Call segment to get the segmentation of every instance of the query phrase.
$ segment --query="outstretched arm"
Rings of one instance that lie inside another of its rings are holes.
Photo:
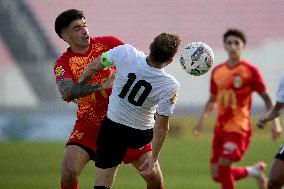
[[[156,118],[154,130],[152,143],[153,147],[152,154],[151,158],[147,159],[140,167],[140,171],[142,175],[145,175],[150,174],[158,160],[158,158],[164,142],[167,136],[169,129],[169,116],[163,116],[157,115]]]
[[[269,111],[272,107],[272,102],[270,97],[267,92],[261,92],[263,93],[258,93],[260,97],[261,97],[265,104],[266,110]]]
[[[284,103],[278,102],[277,101],[274,107],[273,105],[273,107],[265,116],[260,119],[260,123],[266,124],[265,123],[274,119],[280,115],[281,111],[284,107]]]
[[[77,99],[83,97],[92,93],[103,89],[102,85],[96,85],[84,84],[80,84],[74,83],[72,79],[67,78],[63,78],[56,81],[58,88],[63,100],[69,102],[75,99]]]
[[[200,133],[203,128],[203,124],[205,119],[207,119],[207,118],[213,110],[216,100],[216,96],[212,94],[211,94],[206,104],[203,112],[196,125],[193,129],[193,131],[192,131],[195,136],[196,134],[196,136],[200,134]]]

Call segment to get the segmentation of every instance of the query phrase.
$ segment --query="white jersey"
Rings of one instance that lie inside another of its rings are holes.
[[[108,51],[108,61],[116,66],[116,74],[111,96],[110,95],[107,115],[110,120],[136,129],[144,130],[153,128],[155,123],[154,116],[155,113],[165,116],[171,116],[174,110],[176,102],[179,87],[179,83],[175,78],[168,74],[162,69],[154,68],[147,64],[146,60],[146,56],[143,52],[139,51],[129,44],[124,44]]]
[[[277,102],[279,102],[284,103],[284,75],[282,75],[279,85],[276,97]]]

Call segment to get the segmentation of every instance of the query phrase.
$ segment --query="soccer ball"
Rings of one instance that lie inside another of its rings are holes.
[[[212,49],[206,44],[202,42],[191,42],[183,49],[180,58],[180,62],[182,67],[185,71],[191,75],[198,76],[202,75],[208,72],[212,66],[214,61],[214,54]]]

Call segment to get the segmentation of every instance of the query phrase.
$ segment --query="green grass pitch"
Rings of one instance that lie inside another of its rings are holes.
[[[176,189],[187,189],[191,188],[196,189],[216,189],[220,186],[212,181],[209,174],[209,166],[210,148],[212,137],[212,122],[208,120],[206,128],[201,136],[195,137],[191,136],[191,131],[195,118],[182,118],[173,118],[171,122],[171,133],[164,146],[159,160],[163,173],[165,184],[165,188]],[[54,189],[59,188],[60,180],[60,169],[64,146],[64,142],[4,142],[0,143],[0,189]],[[269,165],[267,174],[274,156],[282,140],[272,141],[270,137],[270,127],[264,130],[254,129],[254,135],[249,149],[240,165],[244,166],[252,164],[259,160],[263,160]],[[129,165],[122,165],[117,175],[116,182],[112,189],[146,189],[146,185],[133,167]],[[80,188],[84,189],[93,188],[95,173],[94,163],[90,162],[79,178]],[[257,189],[255,181],[250,178],[241,181],[236,184],[237,188],[248,189]]]

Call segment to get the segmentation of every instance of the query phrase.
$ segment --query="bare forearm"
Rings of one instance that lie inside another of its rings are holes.
[[[263,100],[267,111],[269,111],[272,107],[272,102],[270,96],[265,92],[261,93],[259,93],[260,96]]]
[[[72,98],[77,99],[83,97],[92,93],[96,91],[98,91],[102,89],[101,85],[97,85],[83,84],[76,84],[71,88],[70,93],[72,97]]]
[[[206,105],[205,110],[204,108],[203,116],[206,118],[210,115],[213,109],[214,103],[210,102],[209,101]]]
[[[83,97],[94,92],[102,89],[101,85],[80,84],[74,84],[72,80],[70,79],[60,79],[62,80],[58,80],[57,83],[58,87],[63,99],[69,101],[67,100],[77,99],[81,97]]]
[[[269,111],[272,107],[272,102],[270,98],[269,98],[265,100],[265,104],[266,110],[268,110]]]
[[[280,114],[281,113],[277,111],[273,111],[273,109],[266,118],[267,121],[269,121],[279,116]]]
[[[265,120],[268,121],[272,120],[276,118],[280,115],[281,111],[284,107],[284,103],[281,103],[277,102],[275,106],[270,110],[272,111],[268,111],[270,112],[265,116]]]
[[[273,125],[275,125],[279,124],[279,119],[276,117],[279,116],[280,110],[279,111],[277,104],[276,106],[272,108],[272,102],[270,97],[266,92],[258,94],[262,97],[262,98],[265,104],[266,108],[269,113],[265,116],[266,117],[262,119],[261,122],[265,122],[264,123],[268,121],[272,120]]]
[[[210,101],[208,101],[205,106],[203,113],[202,113],[200,118],[199,121],[199,122],[203,122],[211,113],[212,112],[214,107],[214,103]]]
[[[167,136],[169,129],[169,125],[165,126],[157,127],[154,129],[154,134],[152,142],[153,148],[152,152],[152,156],[154,160],[157,160],[159,156],[161,150],[164,142]]]

